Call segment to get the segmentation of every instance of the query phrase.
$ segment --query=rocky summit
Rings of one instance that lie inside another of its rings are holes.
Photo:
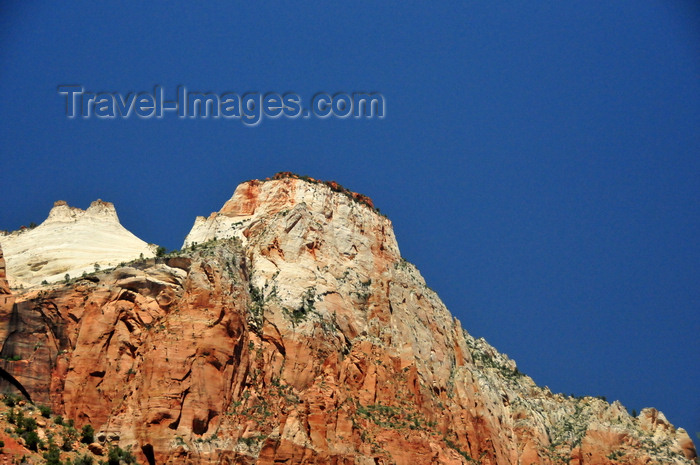
[[[130,261],[141,256],[150,257],[155,256],[155,247],[151,246],[131,233],[120,224],[116,211],[112,203],[96,200],[85,210],[70,206],[64,201],[56,201],[46,220],[35,228],[23,228],[8,234],[0,234],[0,244],[5,251],[10,285],[14,287],[26,287],[39,284],[44,281],[53,282],[80,275],[85,272],[91,272],[98,268],[114,266],[122,262]]]
[[[550,392],[519,371],[515,363],[482,340],[474,338],[454,319],[414,266],[402,258],[389,220],[375,211],[370,199],[336,185],[285,173],[268,180],[243,182],[219,212],[197,218],[182,250],[163,257],[140,259],[63,283],[45,285],[14,293],[12,305],[0,306],[1,365],[5,392],[24,392],[35,404],[45,404],[79,429],[90,424],[97,433],[87,453],[129,449],[142,464],[446,464],[523,465],[694,464],[695,447],[684,430],[674,428],[660,412],[649,407],[633,418],[620,403],[589,397],[576,398]],[[39,455],[23,450],[33,463],[43,463]],[[17,442],[5,431],[6,443]],[[64,460],[76,452],[61,452]]]

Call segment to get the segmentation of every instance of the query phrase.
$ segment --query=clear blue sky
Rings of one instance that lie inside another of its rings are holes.
[[[700,426],[700,7],[696,0],[608,2],[364,2],[292,7],[282,2],[111,2],[109,6],[92,2],[0,2],[0,174],[0,230],[42,221],[57,198],[85,209],[96,197],[114,202],[124,225],[144,240],[178,249],[196,217],[219,209],[240,182],[287,170],[337,182],[370,196],[393,221],[402,252],[421,272],[471,334],[481,336],[516,360],[523,371],[556,392],[605,396],[635,410],[654,405],[694,437]],[[382,120],[266,120],[252,129],[235,120],[125,119],[67,119],[58,84],[81,84],[88,90],[116,92],[149,91],[158,83],[173,95],[178,84],[203,92],[294,91],[307,98],[319,91],[379,91],[387,98],[387,116]]]

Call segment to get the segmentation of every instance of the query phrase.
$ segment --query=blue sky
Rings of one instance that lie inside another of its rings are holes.
[[[240,182],[286,170],[338,182],[369,197],[392,219],[403,255],[414,263],[470,333],[481,336],[517,361],[521,370],[556,392],[605,396],[635,410],[654,405],[693,436],[700,430],[700,311],[700,6],[694,1],[641,0],[612,2],[364,2],[295,6],[278,1],[255,6],[237,2],[117,2],[98,6],[93,2],[0,1],[0,171],[3,185],[0,206],[0,230],[43,221],[55,199],[84,208],[97,197],[114,202],[123,224],[144,240],[177,249],[196,217],[219,209]],[[387,99],[385,119],[276,119],[250,128],[233,119],[68,119],[57,85],[78,83],[89,90],[123,93],[149,91],[159,83],[173,97],[177,85],[210,92],[295,92],[307,99],[317,92],[377,91]]]

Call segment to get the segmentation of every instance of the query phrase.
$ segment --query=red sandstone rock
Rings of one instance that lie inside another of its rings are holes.
[[[216,218],[228,218],[229,240],[198,223],[199,245],[176,258],[139,262],[66,285],[25,292],[0,324],[4,353],[18,353],[23,359],[3,366],[25,386],[34,400],[51,403],[54,411],[76,420],[78,427],[89,423],[102,435],[133,449],[146,464],[443,464],[520,465],[569,463],[581,465],[664,463],[690,464],[696,450],[685,432],[673,428],[660,413],[649,409],[633,419],[622,406],[592,398],[576,399],[553,394],[517,371],[515,363],[461,328],[413,266],[401,259],[389,220],[328,187],[283,174],[271,181],[243,183]]]

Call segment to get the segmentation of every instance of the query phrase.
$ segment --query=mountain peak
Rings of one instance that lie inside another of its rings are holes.
[[[100,437],[133,450],[142,463],[240,464],[307,463],[431,463],[447,465],[556,464],[601,465],[662,463],[692,465],[697,453],[686,431],[674,428],[659,411],[648,409],[631,416],[619,401],[609,405],[603,398],[565,396],[537,386],[509,357],[464,330],[413,265],[402,259],[390,221],[379,214],[361,196],[332,183],[281,172],[272,179],[243,182],[219,211],[197,219],[185,242],[186,247],[157,260],[144,260],[102,271],[87,280],[17,292],[12,305],[0,305],[0,351],[13,357],[0,364],[33,400],[47,404],[80,427],[90,423]],[[113,205],[98,200],[84,212],[59,202],[51,212],[70,221],[56,221],[13,236],[30,239],[22,252],[16,241],[7,257],[25,257],[24,268],[41,272],[52,265],[77,266],[69,260],[85,260],[86,243],[94,246],[89,265],[98,253],[103,260],[115,244],[135,244],[107,234],[122,228],[118,223],[92,220],[113,214]],[[40,251],[42,262],[29,260]]]
[[[86,211],[79,208],[69,206],[66,201],[60,200],[54,202],[54,206],[50,211],[47,220],[41,225],[57,222],[76,222],[84,219],[108,221],[120,223],[114,205],[110,202],[106,202],[99,199],[92,202]]]
[[[46,220],[34,229],[25,229],[0,237],[7,262],[7,276],[12,286],[32,286],[44,281],[52,282],[64,279],[66,275],[75,277],[85,272],[91,272],[101,267],[114,266],[122,262],[129,261],[142,256],[149,257],[154,255],[152,247],[131,233],[121,225],[113,204],[99,199],[92,202],[86,210],[69,206],[67,202],[60,200],[55,202]]]
[[[396,258],[400,258],[391,223],[387,218],[380,214],[369,197],[349,190],[334,181],[320,181],[316,179],[287,172],[279,172],[274,177],[261,180],[252,180],[244,182],[237,187],[233,195],[218,212],[211,213],[208,217],[197,217],[192,229],[185,239],[184,247],[188,247],[195,243],[202,243],[218,238],[238,237],[244,241],[248,239],[250,225],[265,222],[274,221],[294,209],[316,214],[321,224],[332,224],[341,229],[345,226],[352,226],[353,232],[362,235],[369,231],[379,228],[385,236],[382,240],[388,240],[385,249],[394,251]]]
[[[375,208],[373,200],[367,196],[350,190],[333,181],[323,181],[307,176],[300,175],[287,171],[281,171],[270,178],[266,178],[262,180],[254,179],[240,184],[236,190],[233,197],[225,204],[220,213],[239,215],[251,215],[258,204],[270,203],[272,208],[287,203],[293,204],[306,200],[305,194],[318,190],[326,194],[333,193],[343,195],[361,205],[364,205],[378,213],[380,211]],[[259,198],[260,191],[277,194],[282,194],[280,198],[270,202],[271,199],[267,197]],[[271,183],[272,189],[261,189],[260,185]],[[283,190],[275,189],[276,186],[284,186]]]

